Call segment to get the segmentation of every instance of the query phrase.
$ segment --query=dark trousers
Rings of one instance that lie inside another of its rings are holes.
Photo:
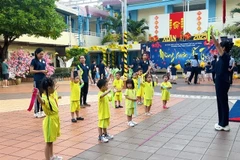
[[[41,111],[43,111],[43,110],[40,104],[37,99],[36,99],[34,107],[34,112],[35,114]],[[41,89],[40,85],[41,87],[41,81],[34,81],[34,87],[38,89],[40,93],[41,96],[42,94]]]
[[[230,77],[229,76],[230,84],[234,83],[233,82],[233,70],[231,70],[229,75]],[[231,67],[233,66],[229,66],[229,69],[233,68]]]
[[[190,76],[188,80],[190,82],[192,81],[193,75],[194,77],[194,84],[197,84],[198,76],[198,72],[199,68],[197,67],[192,67],[191,75]]]
[[[81,89],[81,93],[80,102],[81,106],[83,103],[83,105],[88,103],[86,103],[89,86],[89,83],[84,82],[84,85]]]
[[[93,82],[94,82],[94,85],[96,83],[95,79],[96,75],[96,72],[92,72],[91,74]]]
[[[212,72],[212,78],[215,85],[216,73],[214,72]]]
[[[218,113],[219,122],[218,124],[223,127],[227,126],[229,123],[229,113],[228,96],[228,92],[230,85],[228,82],[226,82],[219,80],[220,76],[219,79],[217,76],[215,86],[217,99]]]

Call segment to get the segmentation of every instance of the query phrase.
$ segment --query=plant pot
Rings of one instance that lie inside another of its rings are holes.
[[[16,80],[16,85],[22,84],[21,83],[22,79],[20,78],[16,78],[15,82]]]

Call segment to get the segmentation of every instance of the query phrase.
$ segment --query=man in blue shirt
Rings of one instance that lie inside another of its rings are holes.
[[[84,85],[81,89],[80,105],[83,106],[91,106],[85,101],[87,101],[87,97],[89,86],[89,68],[86,64],[85,62],[86,60],[84,56],[80,56],[80,65],[78,65],[77,69],[80,70],[81,68],[82,72],[82,79],[84,83]]]

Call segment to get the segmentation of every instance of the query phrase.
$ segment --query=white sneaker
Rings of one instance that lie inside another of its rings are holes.
[[[39,114],[39,111],[38,113],[34,113],[34,117],[37,118],[38,118]]]
[[[230,129],[229,125],[224,127],[220,126],[217,122],[215,125],[215,130],[220,131],[230,131]]]
[[[105,137],[106,139],[110,140],[114,138],[114,136],[109,134],[106,134]]]
[[[151,116],[151,113],[149,112],[148,111],[147,116]]]
[[[131,122],[135,125],[137,125],[139,123],[132,121]]]
[[[133,127],[135,126],[133,122],[131,121],[129,121],[128,124],[128,126]]]
[[[63,160],[63,158],[59,156],[54,155],[53,158],[52,156],[50,160]]]
[[[38,112],[38,118],[42,118],[46,116],[44,112],[42,111],[40,112]]]
[[[103,143],[108,143],[109,140],[106,138],[104,137],[106,136],[100,136],[99,138],[99,142],[100,141]]]

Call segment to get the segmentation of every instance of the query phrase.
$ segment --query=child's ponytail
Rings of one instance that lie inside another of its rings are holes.
[[[49,99],[48,91],[48,87],[53,87],[54,85],[54,80],[51,78],[44,78],[42,81],[42,86],[41,84],[42,91],[43,89],[46,93],[46,94],[49,104],[51,111],[53,111],[52,106]]]

